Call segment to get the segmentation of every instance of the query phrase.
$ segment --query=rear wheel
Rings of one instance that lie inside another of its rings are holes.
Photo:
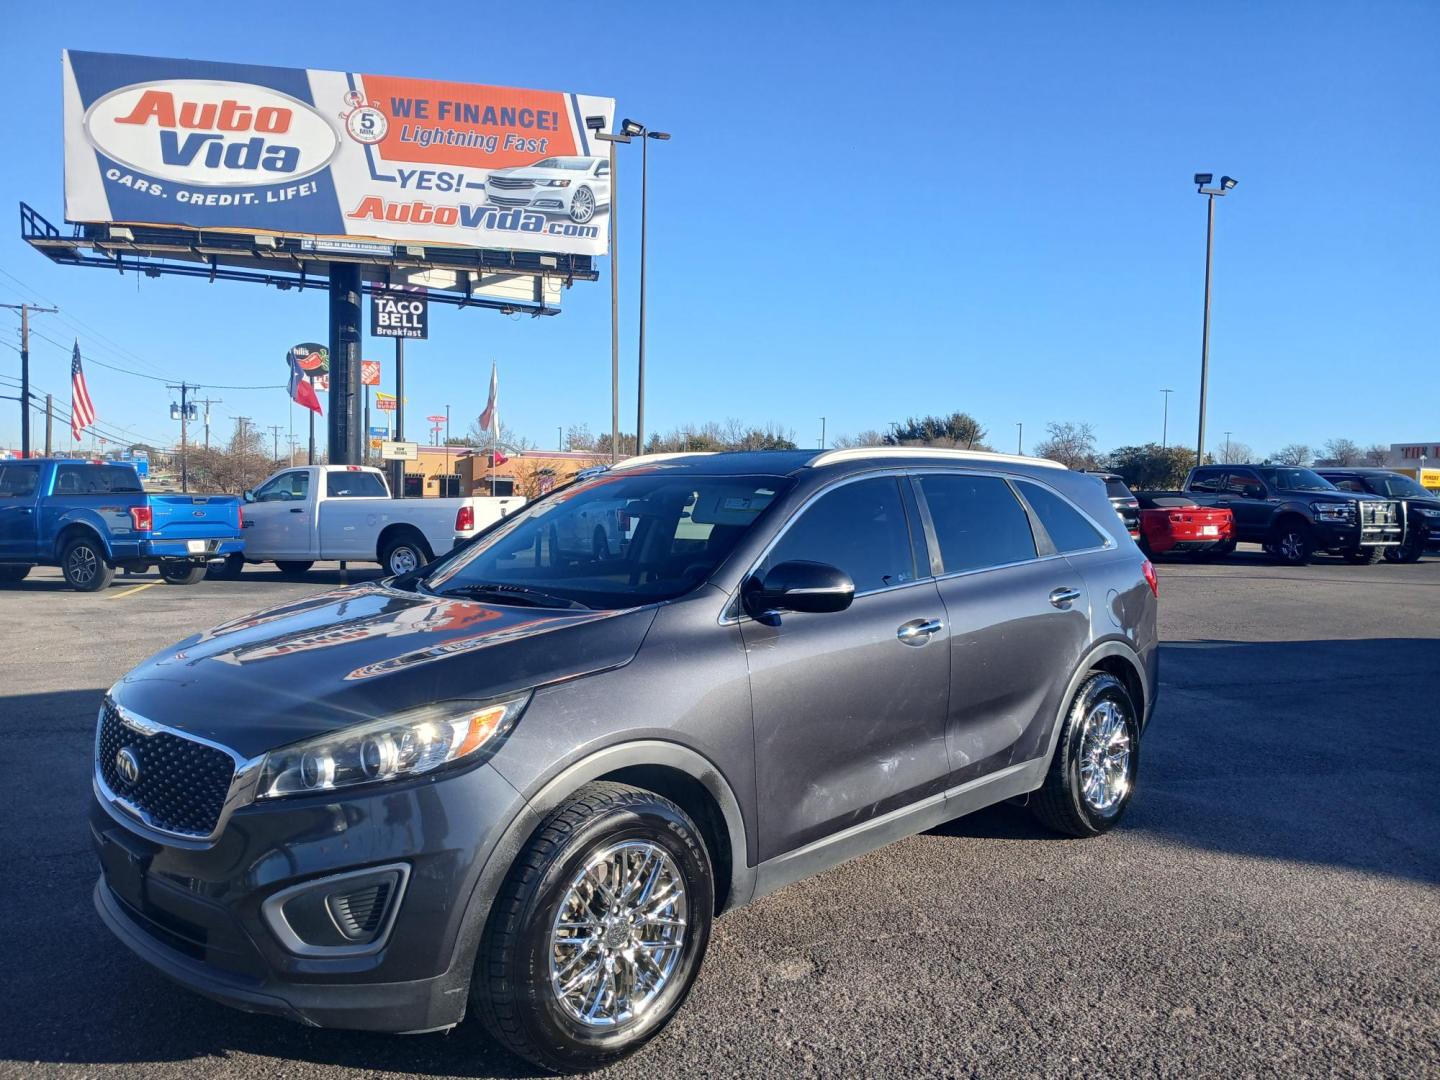
[[[193,585],[202,580],[206,574],[206,565],[176,560],[161,561],[160,572],[162,578],[167,584],[176,585]]]
[[[19,583],[27,577],[31,569],[29,565],[0,565],[0,587],[5,587]]]
[[[224,580],[233,580],[239,577],[243,569],[245,562],[243,554],[233,553],[225,557],[220,563],[211,565],[208,570],[208,576],[213,579]]]
[[[583,187],[578,189],[573,197],[569,213],[571,220],[582,224],[590,221],[594,215],[596,206],[594,197],[589,188]]]
[[[1302,566],[1310,562],[1315,549],[1312,532],[1309,526],[1302,521],[1286,522],[1277,527],[1267,548],[1275,559],[1283,565]]]
[[[303,576],[314,566],[313,561],[277,561],[275,565],[282,575],[293,578]]]
[[[486,1027],[512,1051],[548,1069],[566,1072],[595,1069],[633,1052],[660,1032],[682,1005],[697,974],[706,949],[714,907],[714,884],[710,861],[697,827],[679,807],[655,793],[614,783],[596,782],[585,786],[551,813],[514,864],[493,909],[477,961],[471,996]]]
[[[381,564],[389,575],[398,575],[408,573],[423,566],[431,560],[428,546],[417,533],[401,533],[385,539],[379,554]]]
[[[98,540],[88,537],[80,537],[69,541],[62,554],[61,561],[62,573],[68,585],[76,591],[87,592],[99,591],[107,588],[113,579],[116,570],[106,560],[105,554]]]
[[[1060,732],[1054,757],[1042,788],[1031,797],[1030,808],[1040,822],[1055,832],[1076,837],[1089,837],[1107,831],[1119,821],[1133,795],[1139,764],[1139,717],[1134,703],[1121,681],[1106,672],[1092,672],[1077,691]]]

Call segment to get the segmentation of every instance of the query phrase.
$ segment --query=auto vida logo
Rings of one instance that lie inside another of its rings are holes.
[[[138,755],[129,746],[119,750],[116,755],[115,764],[118,776],[128,785],[134,785],[140,779],[141,769]]]
[[[205,80],[171,80],[127,86],[101,97],[87,110],[84,125],[88,140],[101,153],[121,165],[150,176],[205,187],[255,186],[296,180],[325,168],[339,150],[340,140],[330,122],[310,106],[283,93],[253,84]]]

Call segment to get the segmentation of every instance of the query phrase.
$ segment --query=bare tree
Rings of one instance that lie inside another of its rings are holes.
[[[1313,451],[1308,445],[1291,443],[1272,453],[1270,460],[1279,465],[1296,466],[1307,466],[1313,458]]]
[[[1095,469],[1100,464],[1096,449],[1096,439],[1093,425],[1085,422],[1051,422],[1046,425],[1048,437],[1035,445],[1032,450],[1035,456],[1054,460],[1072,469]]]
[[[1363,450],[1363,460],[1366,465],[1377,467],[1384,467],[1389,461],[1389,448],[1381,444],[1373,444]]]
[[[831,440],[830,445],[833,449],[864,448],[886,446],[886,437],[881,433],[874,430],[866,430],[853,435],[842,435]]]
[[[1324,446],[1324,463],[1336,466],[1352,466],[1360,464],[1363,458],[1363,451],[1355,442],[1347,438],[1335,438],[1327,441]]]
[[[1242,464],[1252,462],[1255,456],[1251,446],[1241,441],[1229,439],[1223,441],[1217,446],[1215,456],[1218,463],[1223,464]]]

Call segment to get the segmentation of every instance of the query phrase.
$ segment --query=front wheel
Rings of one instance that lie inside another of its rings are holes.
[[[27,577],[31,569],[30,565],[0,565],[0,587],[4,587],[17,584]]]
[[[1413,563],[1420,560],[1425,546],[1425,538],[1419,531],[1415,531],[1408,537],[1403,545],[1383,548],[1385,560],[1394,563]]]
[[[1077,691],[1060,732],[1054,757],[1042,788],[1031,797],[1030,808],[1039,821],[1052,831],[1075,837],[1090,837],[1107,831],[1119,821],[1133,796],[1139,764],[1139,717],[1134,703],[1120,679],[1103,672],[1092,672]]]
[[[83,537],[72,540],[64,549],[61,559],[62,573],[67,584],[76,591],[85,592],[101,591],[109,586],[115,574],[115,568],[107,562],[104,551],[97,540]]]
[[[1304,566],[1310,562],[1315,549],[1314,541],[1309,526],[1301,522],[1283,524],[1279,527],[1267,548],[1279,564],[1291,566]]]
[[[638,1049],[662,1030],[686,999],[706,951],[714,908],[714,883],[710,860],[699,830],[682,809],[655,793],[615,783],[597,782],[585,786],[552,812],[517,859],[491,913],[477,961],[471,994],[482,1020],[493,1035],[515,1053],[547,1069],[567,1072],[597,1069]]]
[[[307,573],[313,567],[313,561],[277,561],[275,565],[283,576],[291,578],[298,578]]]
[[[172,585],[193,585],[202,580],[206,574],[206,568],[204,564],[175,560],[161,561],[160,568],[160,574],[165,583]]]

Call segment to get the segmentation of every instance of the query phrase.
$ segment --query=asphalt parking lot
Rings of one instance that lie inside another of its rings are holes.
[[[659,1040],[605,1075],[620,1077],[1153,1075],[1440,1075],[1440,739],[1440,561],[1360,567],[1329,559],[1302,569],[1277,568],[1245,550],[1225,563],[1162,565],[1162,700],[1145,742],[1137,799],[1120,829],[1095,841],[1055,839],[1013,807],[996,808],[905,841],[788,889],[718,921],[705,968],[687,1007]],[[342,581],[333,564],[298,584],[252,567],[238,580],[180,588],[124,576],[100,596],[64,592],[56,571],[36,571],[22,589],[0,593],[0,727],[7,749],[0,767],[3,898],[0,941],[8,991],[0,1025],[0,1075],[193,1077],[530,1076],[469,1022],[449,1035],[394,1037],[319,1030],[231,1011],[174,987],[113,942],[90,906],[95,870],[86,824],[94,714],[103,689],[147,654],[196,629]]]

